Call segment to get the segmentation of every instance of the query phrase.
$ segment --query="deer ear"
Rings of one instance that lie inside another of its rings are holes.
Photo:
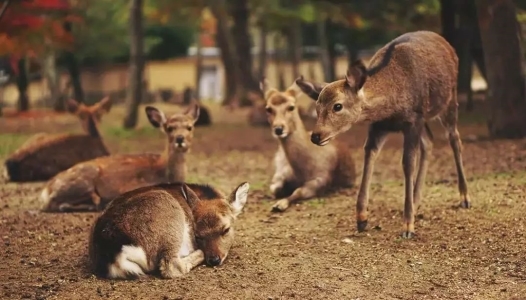
[[[322,90],[327,84],[320,84],[312,82],[305,80],[303,76],[299,76],[295,81],[295,83],[301,90],[301,91],[311,98],[311,99],[316,101],[318,98]]]
[[[229,198],[229,202],[231,207],[233,211],[234,217],[237,217],[241,212],[247,201],[249,188],[250,186],[248,182],[243,182],[232,192]]]
[[[76,113],[80,106],[80,104],[76,101],[72,99],[67,99],[66,103],[66,107],[68,111],[68,112],[72,113]]]
[[[166,118],[164,113],[156,108],[151,106],[145,106],[145,111],[147,115],[149,121],[154,127],[159,128],[166,123]]]
[[[97,110],[107,113],[111,110],[112,104],[111,98],[109,96],[105,96],[98,104],[98,106]]]
[[[357,61],[352,62],[347,71],[346,77],[347,85],[356,93],[361,89],[366,81],[367,77],[367,70],[365,66],[361,60],[357,60]]]
[[[190,115],[193,119],[193,123],[197,122],[198,119],[200,114],[200,107],[198,103],[196,102],[194,102],[187,110],[185,113],[185,114]]]
[[[198,196],[197,196],[193,190],[189,188],[186,184],[182,183],[181,188],[181,192],[183,197],[190,207],[192,209],[194,209],[196,206],[199,200]]]

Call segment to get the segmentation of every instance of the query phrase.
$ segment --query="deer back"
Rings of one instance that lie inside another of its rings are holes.
[[[78,163],[103,156],[110,155],[102,140],[98,137],[94,137],[87,135],[75,135],[65,134],[53,135],[41,134],[25,143],[22,147],[16,150],[6,161],[6,166],[11,181],[32,181],[47,180]]]

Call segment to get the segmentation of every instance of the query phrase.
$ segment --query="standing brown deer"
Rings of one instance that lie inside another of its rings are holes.
[[[109,97],[106,97],[97,103],[91,106],[87,106],[70,99],[67,102],[67,110],[78,117],[86,134],[54,134],[40,133],[35,135],[28,140],[5,160],[6,177],[11,181],[16,182],[44,181],[51,178],[60,172],[65,170],[78,163],[99,157],[106,156],[110,154],[103,142],[98,129],[98,124],[103,114],[110,111],[112,103]]]
[[[184,182],[186,174],[186,154],[189,150],[192,142],[194,125],[199,115],[199,105],[193,104],[185,113],[177,113],[167,118],[163,112],[148,105],[145,110],[150,123],[164,133],[166,138],[166,144],[164,152],[157,154],[150,153],[136,154],[118,154],[95,159],[78,164],[69,169],[58,174],[47,182],[40,196],[40,201],[44,211],[91,211],[103,209],[112,199],[128,191],[141,187],[166,182]]]
[[[458,113],[457,88],[458,59],[453,48],[438,34],[427,31],[417,31],[401,35],[376,52],[370,61],[369,69],[359,60],[350,65],[345,79],[326,84],[318,84],[306,81],[301,77],[296,80],[301,89],[316,101],[318,119],[310,139],[313,143],[321,146],[325,145],[338,134],[351,128],[353,124],[363,121],[371,121],[368,137],[364,147],[365,154],[362,180],[358,197],[356,214],[358,231],[364,231],[367,225],[367,209],[369,188],[374,162],[386,139],[387,133],[401,131],[404,136],[403,157],[402,161],[405,180],[405,196],[403,238],[411,238],[414,234],[414,216],[420,202],[428,164],[428,157],[432,148],[432,136],[426,122],[433,119],[439,119],[448,132],[450,145],[453,151],[458,177],[458,187],[462,199],[461,206],[468,209],[471,205],[461,157],[461,141],[457,126]],[[413,181],[417,152],[420,148],[419,167],[415,182]]]

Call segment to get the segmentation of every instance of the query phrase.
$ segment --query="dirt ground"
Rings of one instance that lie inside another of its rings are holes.
[[[251,184],[248,204],[236,224],[236,243],[224,265],[217,268],[199,267],[182,279],[164,280],[151,276],[135,281],[116,281],[96,279],[86,269],[86,249],[89,229],[98,214],[91,213],[50,214],[38,212],[37,196],[44,183],[20,184],[0,182],[0,299],[334,299],[526,299],[526,140],[506,141],[487,141],[485,125],[477,114],[462,115],[461,133],[464,140],[464,161],[473,208],[466,211],[455,207],[460,202],[452,153],[443,131],[438,124],[432,124],[435,146],[424,192],[423,206],[419,209],[416,225],[417,236],[412,241],[398,238],[402,228],[403,188],[401,161],[401,135],[392,135],[382,152],[376,165],[371,192],[369,230],[359,235],[355,229],[354,215],[357,187],[301,203],[282,214],[269,214],[272,203],[268,187],[272,171],[271,159],[277,145],[268,128],[252,128],[245,124],[245,110],[231,113],[212,107],[213,127],[196,129],[196,141],[189,159],[189,181],[210,183],[227,192],[244,180]],[[74,117],[64,115],[51,118],[0,118],[0,160],[35,132],[81,131]],[[115,107],[111,114],[103,119],[103,135],[112,152],[160,151],[164,142],[161,134],[150,128],[143,115],[138,129],[131,133],[120,129],[122,108]],[[348,143],[361,173],[366,126],[362,125],[352,129],[340,138]]]

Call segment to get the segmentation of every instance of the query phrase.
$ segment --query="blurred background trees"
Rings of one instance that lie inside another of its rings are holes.
[[[494,137],[522,137],[526,135],[526,100],[524,78],[524,57],[521,22],[525,19],[526,0],[370,0],[366,1],[352,0],[138,0],[122,1],[100,0],[12,0],[0,21],[0,66],[8,79],[0,85],[16,84],[18,91],[18,110],[29,110],[28,87],[32,80],[45,79],[49,97],[44,104],[56,110],[63,110],[66,96],[81,102],[89,100],[83,87],[82,71],[96,69],[103,77],[105,66],[129,64],[125,93],[126,113],[123,124],[126,129],[135,127],[139,103],[145,103],[151,83],[144,79],[148,62],[160,62],[194,55],[195,71],[189,80],[184,78],[196,97],[203,98],[208,95],[199,95],[206,67],[203,63],[211,48],[217,47],[224,74],[221,95],[223,104],[233,107],[250,104],[250,95],[259,94],[258,82],[262,77],[273,76],[279,88],[286,88],[292,78],[302,75],[321,81],[333,81],[342,76],[336,65],[337,58],[345,56],[349,61],[368,56],[391,39],[405,32],[424,29],[440,32],[455,48],[460,60],[458,90],[465,100],[464,108],[471,111],[475,105],[472,84],[474,65],[489,88],[484,103],[489,108],[486,115],[490,134]],[[316,64],[320,64],[323,78],[314,78]],[[66,83],[61,82],[62,74],[68,74]],[[9,1],[0,0],[0,8]],[[311,62],[306,70],[304,62]]]

